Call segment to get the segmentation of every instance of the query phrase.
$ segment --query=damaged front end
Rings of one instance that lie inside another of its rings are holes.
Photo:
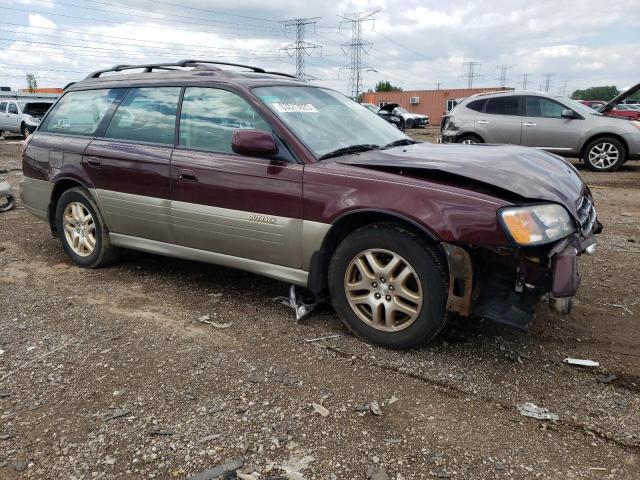
[[[572,298],[577,292],[580,282],[576,258],[582,254],[594,254],[596,242],[595,235],[601,232],[602,226],[598,221],[591,199],[585,196],[579,202],[576,219],[572,223],[572,232],[549,243],[541,243],[549,239],[534,239],[534,245],[523,245],[523,231],[513,233],[514,227],[520,227],[512,222],[511,228],[503,224],[512,241],[512,247],[483,247],[442,243],[449,264],[449,292],[447,309],[464,317],[486,318],[498,323],[526,330],[533,315],[535,306],[548,294],[550,307],[558,313],[566,314],[570,311]],[[529,220],[539,222],[533,215]]]

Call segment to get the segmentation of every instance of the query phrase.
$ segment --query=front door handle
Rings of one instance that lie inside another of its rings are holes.
[[[88,157],[87,159],[87,163],[89,166],[96,167],[100,167],[101,165],[101,161],[99,158],[95,157]]]
[[[528,122],[522,124],[525,126],[536,126],[536,123]]]
[[[487,124],[491,123],[487,120],[478,120],[478,122],[476,123],[481,124]]]
[[[183,181],[197,182],[198,180],[196,174],[192,170],[184,169],[179,169],[177,170],[178,176],[178,178]]]

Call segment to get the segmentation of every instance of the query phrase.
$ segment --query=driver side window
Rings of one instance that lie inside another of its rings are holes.
[[[526,115],[530,117],[557,118],[562,118],[562,111],[568,108],[552,100],[542,97],[536,97],[530,96],[526,98]]]
[[[239,129],[246,129],[272,131],[267,123],[253,108],[249,103],[235,93],[220,89],[199,87],[189,87],[185,90],[180,117],[179,138],[179,144],[184,147],[220,153],[232,153],[231,143],[233,131]]]

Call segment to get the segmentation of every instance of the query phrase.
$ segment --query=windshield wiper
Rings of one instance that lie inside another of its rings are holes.
[[[350,154],[362,152],[379,149],[381,147],[375,144],[360,144],[356,145],[352,145],[347,147],[340,148],[325,154],[319,157],[320,160]]]
[[[401,139],[392,142],[388,144],[381,148],[386,149],[391,148],[399,146],[412,145],[420,142],[418,142],[411,139]]]

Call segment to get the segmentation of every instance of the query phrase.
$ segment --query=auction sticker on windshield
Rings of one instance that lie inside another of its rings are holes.
[[[313,105],[309,103],[303,104],[295,104],[280,102],[272,104],[275,109],[279,112],[284,113],[289,113],[293,112],[298,113],[319,113],[317,109]]]

